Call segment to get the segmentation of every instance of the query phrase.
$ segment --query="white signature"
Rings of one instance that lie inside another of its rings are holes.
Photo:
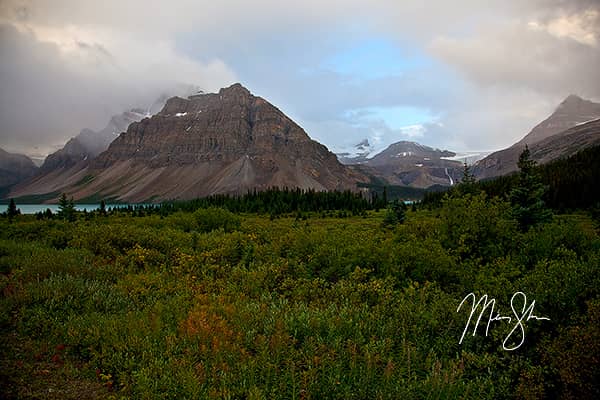
[[[477,330],[486,310],[489,306],[489,315],[487,319],[485,334],[487,338],[491,322],[505,320],[510,324],[515,318],[515,325],[505,338],[502,344],[504,350],[511,351],[518,349],[525,342],[525,330],[524,323],[532,319],[539,320],[551,320],[546,317],[539,317],[533,314],[535,305],[535,300],[528,305],[526,295],[520,291],[513,294],[510,303],[513,314],[513,316],[501,316],[499,312],[494,311],[496,301],[494,297],[488,300],[487,294],[483,295],[478,301],[474,293],[470,293],[462,300],[457,309],[458,313],[466,300],[472,299],[471,311],[463,332],[459,342],[461,344],[465,335],[469,329],[473,316],[482,305],[474,327],[472,336],[476,335]],[[516,344],[512,346],[507,346],[511,341],[512,335],[520,335],[520,341]],[[520,314],[516,309],[515,299],[520,297],[522,298],[522,306]]]

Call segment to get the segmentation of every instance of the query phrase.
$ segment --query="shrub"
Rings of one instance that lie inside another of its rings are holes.
[[[204,232],[209,232],[218,229],[222,229],[226,232],[231,232],[240,228],[241,222],[241,218],[226,209],[210,207],[210,208],[197,210],[193,215],[196,221],[199,231]]]

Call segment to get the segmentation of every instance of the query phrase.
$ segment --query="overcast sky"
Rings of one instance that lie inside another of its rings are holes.
[[[402,139],[453,150],[494,150],[514,143],[545,117],[571,92],[592,100],[600,100],[600,0],[479,0],[423,1],[306,0],[295,2],[276,0],[165,1],[145,0],[0,0],[0,148],[29,154],[48,153],[84,128],[101,129],[112,115],[133,107],[143,107],[164,92],[171,92],[179,84],[191,84],[212,92],[237,81],[274,104],[305,128],[310,136],[336,151],[367,138],[379,148]]]

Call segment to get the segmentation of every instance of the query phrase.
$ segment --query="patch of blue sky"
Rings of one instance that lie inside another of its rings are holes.
[[[344,117],[353,124],[360,124],[370,120],[379,120],[384,121],[389,128],[394,129],[400,129],[408,126],[419,125],[434,122],[438,120],[438,116],[427,109],[418,107],[406,106],[395,106],[391,107],[369,107],[356,110],[351,110],[344,113]]]
[[[401,75],[406,71],[432,66],[432,60],[425,54],[417,50],[398,45],[389,39],[379,38],[369,38],[349,45],[325,59],[320,66],[322,69],[329,70],[361,80],[375,79]]]

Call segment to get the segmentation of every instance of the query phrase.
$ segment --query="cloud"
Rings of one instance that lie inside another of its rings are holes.
[[[581,43],[582,39],[595,37],[592,31],[582,31],[577,34],[577,39],[565,36],[559,37],[545,29],[522,24],[512,23],[510,25],[491,28],[474,37],[466,39],[462,38],[440,37],[434,39],[430,46],[431,51],[447,63],[455,67],[469,80],[484,87],[497,86],[532,89],[542,94],[564,93],[568,94],[573,92],[590,97],[600,96],[600,60],[600,50],[593,45]]]
[[[539,31],[545,31],[558,38],[569,38],[583,44],[595,47],[599,45],[600,36],[599,32],[600,20],[600,14],[599,10],[589,9],[576,14],[564,15],[545,22],[532,21],[527,24],[531,29]]]
[[[600,6],[596,0],[489,0],[459,0],[451,2],[402,1],[308,0],[301,2],[223,0],[216,2],[143,0],[88,2],[72,0],[5,0],[0,2],[0,82],[4,88],[0,95],[0,146],[26,150],[32,146],[51,148],[85,127],[97,128],[106,122],[110,115],[144,101],[176,83],[195,84],[211,91],[237,80],[276,105],[302,125],[311,136],[331,147],[353,144],[365,138],[382,143],[413,138],[425,144],[457,150],[493,149],[511,144],[552,111],[567,94],[574,93],[600,100]],[[351,111],[376,108],[398,110],[406,106],[426,110],[436,118],[406,122],[403,128],[393,124],[393,118],[355,118]],[[338,68],[327,61],[336,60],[353,63],[353,57],[373,53],[356,51],[356,46],[386,42],[375,53],[379,58],[356,63],[377,74],[362,73],[360,68]],[[399,60],[399,65],[372,65],[390,60]],[[411,62],[409,54],[416,54],[417,63]]]
[[[438,35],[430,41],[428,48],[434,55],[462,76],[467,88],[456,105],[448,108],[444,129],[430,128],[428,134],[437,137],[450,133],[456,146],[463,146],[473,149],[494,149],[507,146],[519,139],[541,120],[548,116],[566,95],[573,93],[592,99],[600,99],[600,50],[598,43],[600,28],[600,6],[597,2],[583,1],[555,2],[533,2],[538,8],[522,10],[515,6],[519,13],[509,19],[497,21],[479,29],[476,35],[459,36]]]
[[[0,66],[0,85],[3,89],[0,95],[0,146],[15,151],[44,154],[59,147],[85,127],[101,129],[112,116],[133,107],[149,106],[156,98],[165,93],[175,94],[184,84],[194,84],[205,90],[212,91],[236,81],[236,77],[232,70],[220,60],[214,58],[203,63],[178,53],[170,41],[147,42],[101,30],[93,31],[72,28],[61,30],[18,28],[14,25],[2,24],[0,28],[0,51],[3,61]]]

